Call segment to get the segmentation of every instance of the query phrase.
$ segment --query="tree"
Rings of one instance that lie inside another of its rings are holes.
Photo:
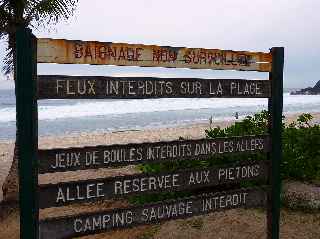
[[[8,43],[6,54],[4,58],[4,63],[3,72],[7,75],[13,73],[13,78],[15,81],[16,75],[15,77],[16,45],[16,31],[21,27],[37,28],[51,24],[57,23],[61,20],[66,20],[73,15],[76,6],[79,0],[0,0],[0,39],[6,39]],[[19,184],[18,181],[18,160],[17,155],[18,149],[16,143],[15,145],[13,160],[9,173],[2,188],[5,201],[16,200],[18,199],[18,189]],[[19,137],[19,132],[17,132],[16,137]]]

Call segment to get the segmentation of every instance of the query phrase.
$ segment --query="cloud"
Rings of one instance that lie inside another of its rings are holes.
[[[68,23],[61,23],[54,27],[36,32],[37,37],[45,37],[90,40],[137,43],[208,48],[215,48],[239,50],[266,51],[273,46],[285,46],[285,87],[302,87],[313,85],[319,78],[320,61],[316,60],[320,53],[320,33],[319,28],[320,16],[318,12],[320,1],[316,0],[261,0],[257,1],[247,0],[233,0],[223,1],[201,0],[196,1],[186,0],[138,0],[134,1],[114,0],[103,1],[99,0],[81,0],[75,15]],[[120,70],[108,67],[93,67],[89,68],[84,66],[61,67],[45,65],[39,67],[40,73],[73,74],[77,72],[108,75],[108,71],[118,72],[129,71],[125,74],[144,73],[149,74],[151,70],[133,68],[127,67]],[[181,74],[200,77],[237,76],[237,73],[205,71],[192,72],[187,70],[178,70],[164,69],[171,75],[171,71],[178,76]],[[165,74],[163,69],[153,69],[152,74]],[[238,72],[240,76],[250,76],[252,75]],[[257,73],[253,73],[252,77],[261,76]]]

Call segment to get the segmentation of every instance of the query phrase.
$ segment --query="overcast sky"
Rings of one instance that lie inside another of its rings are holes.
[[[285,46],[285,62],[284,83],[285,87],[301,87],[312,86],[319,80],[320,64],[320,13],[320,0],[230,0],[226,1],[204,0],[106,0],[80,0],[75,16],[67,22],[43,29],[34,30],[35,36],[40,37],[62,38],[71,39],[106,41],[163,45],[241,50],[260,51],[268,52],[271,46]],[[103,75],[126,76],[130,75],[137,76],[203,77],[207,78],[228,77],[267,78],[267,73],[247,73],[232,71],[197,70],[126,67],[71,65],[38,64],[38,74]],[[4,53],[5,45],[2,41],[0,47],[2,60]],[[3,74],[0,78],[4,78]]]

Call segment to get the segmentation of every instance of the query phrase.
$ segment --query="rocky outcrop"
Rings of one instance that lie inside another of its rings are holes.
[[[318,81],[314,87],[310,87],[303,89],[293,92],[289,93],[291,94],[294,95],[320,95],[320,81]]]

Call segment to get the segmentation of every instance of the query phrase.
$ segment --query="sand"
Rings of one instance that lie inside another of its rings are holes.
[[[104,133],[86,134],[88,133],[69,135],[46,137],[39,137],[39,148],[44,149],[59,147],[73,147],[101,145],[129,143],[149,142],[163,140],[172,140],[177,139],[180,137],[189,138],[187,139],[205,137],[205,129],[208,129],[209,125],[207,124],[195,124],[182,127],[153,129],[140,131],[125,131],[109,133]],[[136,172],[134,165],[125,168],[112,170],[105,169],[91,170],[83,170],[80,175],[79,172],[73,172],[52,174],[48,174],[39,176],[39,183],[55,182],[60,181],[68,181],[72,180],[92,178],[124,174],[132,173]],[[14,144],[14,141],[0,141],[0,187],[1,187],[10,168],[12,160]],[[232,124],[231,120],[226,122],[217,122],[214,124],[223,127]],[[0,203],[2,199],[2,190],[0,190]]]
[[[164,223],[148,226],[141,226],[130,229],[108,232],[89,236],[81,237],[83,239],[266,239],[266,212],[260,209],[235,209],[227,211],[211,213],[207,215],[178,220],[170,221]],[[313,239],[320,238],[320,212],[309,213],[300,211],[290,211],[282,208],[280,219],[280,239]],[[19,210],[15,207],[5,207],[5,212],[0,207],[0,238],[15,239],[19,239]],[[94,207],[86,206],[86,210],[101,210],[106,208],[100,205]],[[84,206],[80,207],[73,207],[73,213],[79,212]],[[118,206],[122,203],[116,203],[112,206]]]
[[[75,147],[127,143],[132,142],[130,143],[150,142],[164,140],[174,140],[180,137],[188,139],[202,138],[205,137],[205,130],[210,127],[209,123],[205,124],[193,124],[181,127],[169,128],[161,128],[136,131],[122,131],[107,133],[101,133],[87,134],[89,133],[46,137],[39,137],[39,148],[44,149],[59,147]],[[137,171],[134,166],[130,166],[123,169],[116,169],[110,170],[106,169],[90,170],[81,171],[81,175],[79,172],[72,172],[41,175],[39,178],[39,183],[46,183],[62,181],[66,181],[101,177],[118,175],[131,174]],[[0,189],[10,168],[12,160],[14,144],[14,141],[7,140],[9,141],[0,141]],[[216,121],[210,126],[213,127],[218,126],[223,128],[233,123],[235,121]],[[291,122],[296,119],[299,114],[286,115],[286,121]],[[320,113],[313,113],[314,118],[313,122],[320,124]],[[2,200],[2,190],[0,190],[0,203]]]
[[[162,239],[185,239],[238,238],[266,238],[266,211],[254,209],[249,210],[237,209],[224,212],[211,213],[205,216],[201,216],[183,220],[178,220],[166,222],[162,224],[150,226],[142,226],[131,229],[106,233],[85,237],[83,238],[98,239],[106,238],[119,239],[149,239],[153,238]],[[162,140],[173,140],[181,137],[189,139],[201,138],[205,137],[205,130],[209,128],[209,124],[196,124],[181,127],[153,129],[140,131],[128,131],[108,133],[69,135],[54,137],[39,137],[39,148],[44,148],[82,146],[135,142],[146,142]],[[320,238],[320,212],[311,213],[282,210],[281,219],[281,238],[304,238],[309,239]],[[103,177],[136,173],[138,171],[134,165],[129,167],[117,169],[111,169],[88,170],[86,171],[39,175],[39,183],[44,183]],[[127,201],[117,201],[108,201],[100,203],[76,205],[60,208],[51,208],[40,211],[40,218],[52,217],[60,215],[67,215],[84,212],[128,206]],[[16,205],[2,205],[0,204],[0,238],[7,238],[11,239],[19,238],[19,211]],[[13,145],[14,141],[0,141],[0,186],[1,186],[9,170],[12,159]],[[227,122],[214,122],[212,126],[217,126],[224,127],[233,123],[231,120]],[[294,114],[287,116],[287,121],[290,122],[298,116]],[[314,123],[320,123],[320,113],[316,113]],[[0,192],[0,201],[2,197],[2,192]]]

